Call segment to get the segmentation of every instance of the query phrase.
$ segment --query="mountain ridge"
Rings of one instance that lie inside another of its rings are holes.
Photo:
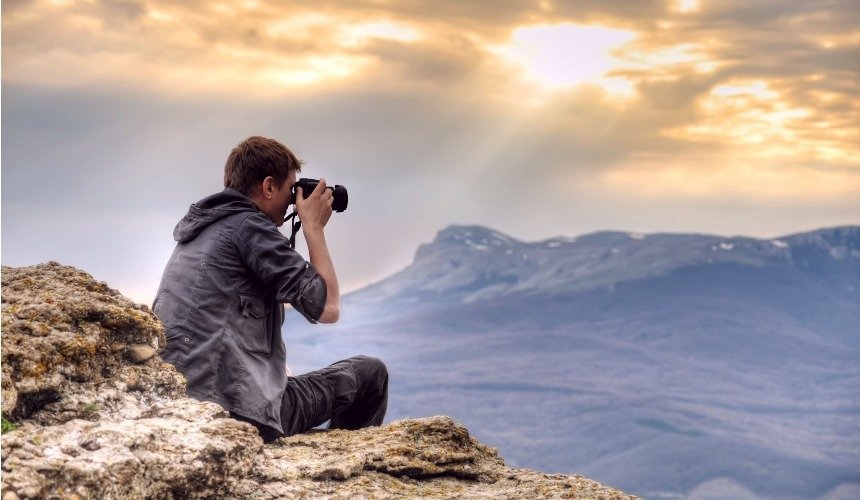
[[[573,237],[554,237],[532,242],[525,242],[490,228],[474,225],[465,226],[451,225],[439,231],[433,241],[420,245],[410,265],[388,277],[345,296],[365,304],[411,293],[417,301],[433,295],[455,297],[466,302],[527,290],[541,292],[578,290],[604,286],[610,288],[618,282],[661,275],[686,266],[732,262],[758,266],[809,262],[812,257],[821,265],[822,256],[814,253],[823,249],[834,259],[860,259],[860,226],[837,226],[766,239],[679,233],[637,233],[613,231],[600,231]]]

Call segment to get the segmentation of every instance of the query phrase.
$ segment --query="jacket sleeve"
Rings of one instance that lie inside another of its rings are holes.
[[[238,226],[235,237],[235,242],[242,260],[249,269],[268,287],[275,290],[276,298],[279,302],[289,303],[311,323],[316,323],[323,311],[327,296],[326,283],[310,263],[305,261],[303,257],[288,245],[288,240],[279,232],[274,224],[262,214],[255,213],[244,219]]]

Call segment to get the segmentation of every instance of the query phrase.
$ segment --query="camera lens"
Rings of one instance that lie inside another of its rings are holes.
[[[333,193],[334,197],[332,208],[335,212],[342,212],[346,210],[348,203],[348,195],[347,190],[344,186],[340,185],[336,185],[333,189]]]

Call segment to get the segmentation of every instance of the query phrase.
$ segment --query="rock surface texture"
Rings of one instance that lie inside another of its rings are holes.
[[[17,423],[17,428],[2,435],[2,499],[53,498],[375,498],[406,497],[445,498],[636,498],[582,477],[550,474],[506,467],[495,449],[481,444],[447,416],[393,422],[385,426],[354,431],[315,431],[263,444],[254,427],[231,419],[219,406],[186,398],[184,378],[156,354],[164,342],[163,327],[147,307],[135,304],[80,270],[51,263],[31,267],[2,269],[2,411],[4,419]]]

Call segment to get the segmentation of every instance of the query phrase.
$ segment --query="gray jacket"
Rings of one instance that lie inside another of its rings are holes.
[[[272,221],[241,193],[231,188],[194,203],[173,231],[177,245],[166,267],[153,307],[154,313],[165,324],[167,344],[162,357],[186,376],[188,396],[221,404],[225,409],[281,431],[280,412],[281,400],[286,384],[286,352],[280,329],[284,319],[283,303],[289,303],[309,321],[315,323],[322,313],[326,298],[326,284],[311,265],[292,249]]]

